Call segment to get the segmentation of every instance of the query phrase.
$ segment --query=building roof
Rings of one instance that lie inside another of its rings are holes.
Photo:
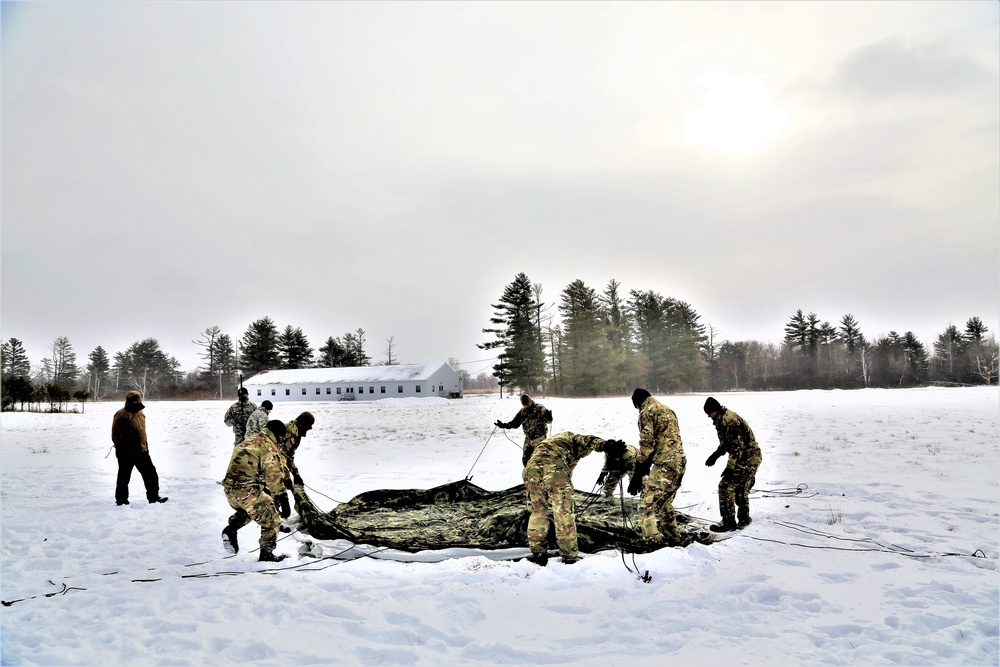
[[[384,366],[286,369],[262,371],[244,382],[244,386],[259,386],[277,384],[282,385],[353,383],[409,381],[424,381],[447,364],[438,363]]]

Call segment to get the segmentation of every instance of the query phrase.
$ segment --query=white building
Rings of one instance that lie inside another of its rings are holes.
[[[461,398],[463,393],[461,378],[449,365],[432,363],[388,366],[289,369],[262,371],[244,382],[251,400],[259,404],[262,400],[283,401],[377,400],[386,398],[431,397]]]

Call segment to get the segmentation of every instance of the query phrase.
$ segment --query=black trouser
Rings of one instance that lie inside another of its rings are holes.
[[[148,452],[130,453],[123,453],[116,449],[116,454],[119,466],[115,493],[116,503],[128,502],[129,486],[133,467],[138,470],[142,477],[145,486],[147,500],[154,503],[159,497],[158,474]]]

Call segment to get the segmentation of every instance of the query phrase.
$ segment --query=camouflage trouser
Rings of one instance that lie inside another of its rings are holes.
[[[648,541],[662,543],[665,539],[674,543],[680,539],[673,502],[681,484],[685,468],[684,461],[676,466],[657,466],[653,468],[644,483],[639,503],[640,523],[643,538]]]
[[[550,519],[554,525],[557,545],[561,556],[566,559],[577,558],[578,551],[573,490],[569,472],[563,464],[547,462],[532,463],[523,470],[522,476],[526,486],[530,514],[527,531],[528,543],[533,555],[541,555],[546,553],[548,531]]]
[[[728,468],[723,473],[718,488],[720,513],[723,521],[735,521],[734,504],[738,509],[740,521],[745,522],[750,519],[749,506],[749,493],[755,482],[755,474],[761,462],[761,456],[757,455]]]
[[[231,507],[236,511],[228,520],[229,526],[237,530],[253,521],[262,527],[259,543],[262,551],[274,551],[277,541],[277,536],[281,520],[273,497],[258,487],[234,487],[224,486],[227,499]]]

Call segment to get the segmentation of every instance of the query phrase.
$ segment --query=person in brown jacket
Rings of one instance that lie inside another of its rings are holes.
[[[129,484],[133,468],[137,469],[143,478],[148,503],[165,503],[169,498],[159,496],[158,474],[148,452],[145,423],[144,406],[141,401],[141,394],[134,390],[126,393],[125,406],[113,415],[112,436],[118,462],[118,470],[115,496],[117,505],[128,505]]]

